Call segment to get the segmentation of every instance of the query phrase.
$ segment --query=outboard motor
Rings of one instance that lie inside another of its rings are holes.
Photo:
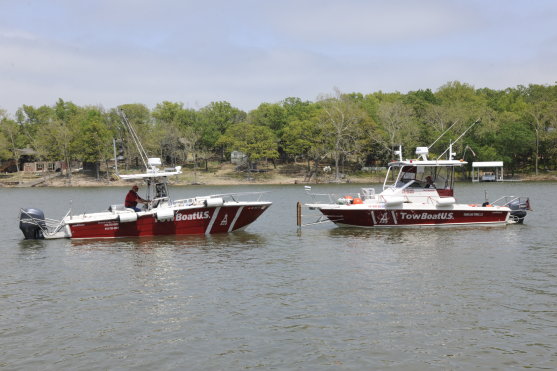
[[[20,219],[19,227],[24,235],[25,239],[44,239],[43,231],[47,229],[46,228],[45,217],[43,211],[38,209],[34,209],[20,209]]]
[[[527,214],[527,210],[531,210],[529,200],[528,198],[525,199],[519,198],[513,200],[506,205],[511,209],[511,216],[515,219],[517,223],[522,224]]]

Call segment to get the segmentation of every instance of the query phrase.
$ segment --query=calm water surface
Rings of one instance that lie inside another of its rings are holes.
[[[301,186],[221,187],[175,187],[172,191],[175,198],[212,193],[264,190],[274,205],[245,231],[228,235],[107,240],[86,240],[24,241],[16,223],[19,207],[35,207],[44,210],[47,217],[61,218],[73,200],[74,212],[102,210],[124,198],[126,188],[0,189],[3,210],[0,221],[0,368],[8,370],[57,369],[181,369],[196,370],[219,369],[388,369],[397,370],[448,369],[557,369],[557,280],[556,183],[507,183],[499,184],[460,184],[456,196],[462,202],[482,202],[485,189],[492,200],[503,194],[530,195],[535,211],[528,215],[525,224],[502,227],[395,229],[340,229],[328,224],[307,228],[298,235],[295,224],[295,201],[308,201]],[[358,185],[316,186],[316,191],[345,193],[358,190]]]

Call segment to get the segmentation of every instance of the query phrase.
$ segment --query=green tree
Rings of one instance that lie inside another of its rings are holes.
[[[47,111],[44,107],[40,107],[41,117],[41,122],[36,131],[34,141],[35,147],[43,159],[60,160],[65,161],[67,168],[66,175],[71,183],[72,162],[76,157],[76,150],[75,141],[79,134],[80,109],[71,102],[65,102],[60,98],[55,105]]]
[[[247,157],[250,170],[253,162],[262,159],[271,159],[278,158],[277,144],[277,140],[272,130],[267,127],[254,125],[247,123],[241,123],[231,126],[221,138],[218,143],[231,151],[235,150],[243,152]]]
[[[314,161],[314,169],[313,174],[316,174],[320,161],[326,156],[329,151],[328,144],[328,139],[323,131],[323,127],[318,124],[318,117],[314,117],[306,120],[297,120],[289,122],[285,127],[282,134],[282,140],[285,152],[295,158],[300,155],[307,160],[307,166],[308,176],[311,176],[311,170],[310,161]]]
[[[295,97],[289,97],[284,99],[281,103],[282,107],[285,109],[287,118],[285,122],[289,122],[293,120],[305,120],[309,119],[313,116],[314,108],[314,104],[308,101],[303,101],[299,98]]]
[[[534,134],[528,124],[528,122],[523,121],[519,116],[511,112],[504,112],[501,118],[501,124],[496,133],[492,145],[496,148],[501,160],[508,164],[510,171],[514,174],[515,170],[527,162],[530,155],[533,149],[533,138]],[[488,161],[492,160],[493,158],[484,158]]]
[[[230,103],[223,101],[219,102],[213,102],[201,109],[200,112],[202,119],[205,123],[213,123],[220,134],[224,134],[229,127],[235,124],[242,122],[246,119],[246,113],[234,107],[232,107]]]
[[[340,180],[339,164],[342,156],[345,156],[358,150],[356,146],[363,134],[359,131],[362,122],[366,120],[365,112],[358,107],[348,96],[344,96],[337,89],[336,96],[326,98],[320,102],[323,108],[320,120],[324,132],[328,132],[330,140],[330,147],[335,163],[335,180]]]
[[[220,145],[219,138],[233,125],[245,121],[246,117],[246,113],[232,106],[227,102],[213,102],[199,110],[199,121],[195,124],[196,128],[202,132],[202,137],[201,141],[204,147],[217,151],[220,149],[221,159],[224,159],[224,147],[216,148]]]
[[[281,141],[284,149],[287,154],[295,158],[299,156],[307,160],[307,178],[310,179],[314,176],[318,176],[319,163],[330,153],[330,143],[329,134],[324,132],[325,127],[321,125],[322,109],[318,104],[312,104],[305,110],[307,114],[300,115],[298,119],[293,120],[287,123],[282,132]],[[313,161],[313,170],[311,167],[310,161]]]
[[[100,111],[93,109],[89,109],[82,114],[83,118],[79,123],[78,133],[72,146],[75,148],[76,159],[86,162],[90,162],[95,163],[96,178],[100,179],[99,169],[100,163],[107,160],[111,155],[111,134],[107,126],[103,121],[103,118]]]
[[[0,110],[0,160],[4,160],[9,159],[12,154],[12,151],[10,151],[10,146],[8,140],[5,135],[5,126],[9,126],[5,123],[8,121],[6,114],[4,110]]]
[[[286,125],[288,117],[287,116],[287,110],[279,104],[261,103],[257,109],[250,111],[247,118],[247,122],[257,125],[267,126],[277,134],[279,134],[283,127]]]
[[[178,122],[180,117],[181,117],[181,113],[183,109],[183,103],[175,103],[167,101],[163,101],[162,103],[157,104],[152,113],[153,118],[160,122],[171,123]]]
[[[384,140],[382,143],[384,147],[394,151],[395,147],[398,145],[410,146],[412,139],[415,135],[414,116],[412,108],[401,101],[392,102],[386,101],[379,103],[378,112],[377,111],[378,122],[384,135],[383,136]]]
[[[16,170],[19,171],[19,151],[18,151],[25,142],[25,138],[21,135],[19,127],[15,121],[8,118],[6,112],[0,109],[0,158],[6,159],[13,158],[18,165]]]
[[[539,162],[540,158],[545,158],[548,154],[548,144],[552,142],[552,136],[551,123],[552,119],[555,115],[555,101],[557,101],[557,88],[533,84],[524,90],[524,111],[528,117],[532,128],[535,134],[535,172],[538,176],[539,168]]]

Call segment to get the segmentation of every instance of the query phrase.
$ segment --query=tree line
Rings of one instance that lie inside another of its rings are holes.
[[[430,89],[399,93],[376,92],[369,94],[354,93],[344,94],[337,90],[312,102],[290,97],[276,103],[262,103],[254,110],[245,112],[224,101],[214,102],[200,109],[186,108],[183,103],[163,101],[150,110],[144,104],[126,104],[110,109],[93,106],[81,107],[60,98],[53,106],[33,107],[25,104],[17,110],[13,118],[0,109],[0,159],[20,159],[22,148],[33,148],[40,159],[47,161],[80,161],[98,164],[106,163],[113,158],[113,139],[117,139],[119,150],[130,167],[137,155],[121,121],[120,110],[124,112],[138,133],[147,152],[154,157],[160,157],[168,165],[182,165],[189,161],[206,162],[211,159],[226,160],[232,151],[242,151],[250,164],[262,160],[270,160],[273,164],[304,161],[310,172],[316,172],[320,165],[326,163],[333,165],[336,177],[340,176],[341,165],[349,164],[354,168],[365,166],[383,166],[394,157],[392,152],[402,144],[405,158],[413,158],[415,146],[429,146],[443,133],[451,128],[436,145],[431,148],[432,156],[438,155],[474,121],[482,121],[454,146],[457,157],[470,161],[504,161],[508,172],[534,172],[554,170],[557,164],[557,85],[532,85],[496,90],[486,88],[476,89],[470,85],[456,81],[443,85],[434,92]]]

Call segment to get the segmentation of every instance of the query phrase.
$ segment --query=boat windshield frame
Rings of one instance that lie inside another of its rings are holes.
[[[439,160],[435,161],[425,160],[407,160],[405,161],[397,161],[389,163],[389,165],[383,185],[383,190],[391,189],[393,190],[410,188],[415,190],[431,188],[451,193],[454,187],[455,173],[455,168],[463,166],[467,162],[458,160]],[[396,177],[391,175],[397,172]],[[430,177],[429,182],[426,178]]]

